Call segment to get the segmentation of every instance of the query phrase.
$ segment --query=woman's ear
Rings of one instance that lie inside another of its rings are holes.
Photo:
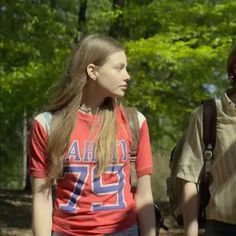
[[[93,64],[89,64],[87,67],[87,73],[90,78],[94,80],[96,80],[96,76],[95,65]]]

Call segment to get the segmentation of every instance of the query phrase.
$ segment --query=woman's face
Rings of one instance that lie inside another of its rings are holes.
[[[103,93],[104,97],[109,97],[116,98],[123,97],[127,88],[127,84],[130,79],[130,77],[127,71],[127,59],[126,55],[124,51],[120,51],[111,55],[107,58],[106,63],[99,67],[96,67],[96,74],[97,92]]]

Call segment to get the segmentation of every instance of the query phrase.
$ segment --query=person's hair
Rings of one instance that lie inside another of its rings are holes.
[[[232,49],[228,57],[227,64],[227,69],[228,79],[231,81],[232,85],[232,86],[236,87],[236,74],[235,70],[236,64],[236,44]]]
[[[89,64],[93,64],[97,66],[102,66],[110,55],[116,52],[124,50],[124,49],[118,42],[111,38],[97,35],[90,35],[83,39],[74,54],[69,65],[58,93],[53,102],[47,107],[46,111],[48,111],[52,114],[52,118],[50,130],[48,138],[46,154],[48,159],[48,169],[46,181],[42,189],[48,188],[53,182],[53,181],[61,176],[63,172],[63,161],[65,153],[68,147],[69,139],[72,131],[74,127],[76,114],[80,106],[84,89],[89,78],[87,71],[87,67]],[[114,106],[116,102],[114,98],[106,98],[102,105],[103,109],[98,112],[99,128],[99,133],[96,139],[96,151],[98,158],[97,175],[101,175],[109,163],[115,147],[117,130],[116,123],[116,116]]]

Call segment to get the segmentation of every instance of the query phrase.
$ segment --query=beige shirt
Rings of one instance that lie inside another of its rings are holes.
[[[213,180],[210,186],[211,199],[207,207],[207,219],[216,220],[228,223],[236,224],[236,106],[230,99],[227,94],[236,93],[236,89],[227,90],[222,99],[216,99],[217,111],[217,125],[216,144],[214,152],[214,160],[211,169]],[[198,183],[200,173],[203,167],[203,154],[204,148],[202,134],[202,120],[203,106],[201,105],[192,113],[183,148],[178,167],[177,176],[180,178],[191,182]]]

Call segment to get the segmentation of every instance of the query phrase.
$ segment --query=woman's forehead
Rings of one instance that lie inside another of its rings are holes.
[[[120,52],[116,52],[107,57],[106,63],[112,63],[112,64],[116,63],[120,63],[127,64],[127,59],[126,55],[124,51],[118,51]]]

